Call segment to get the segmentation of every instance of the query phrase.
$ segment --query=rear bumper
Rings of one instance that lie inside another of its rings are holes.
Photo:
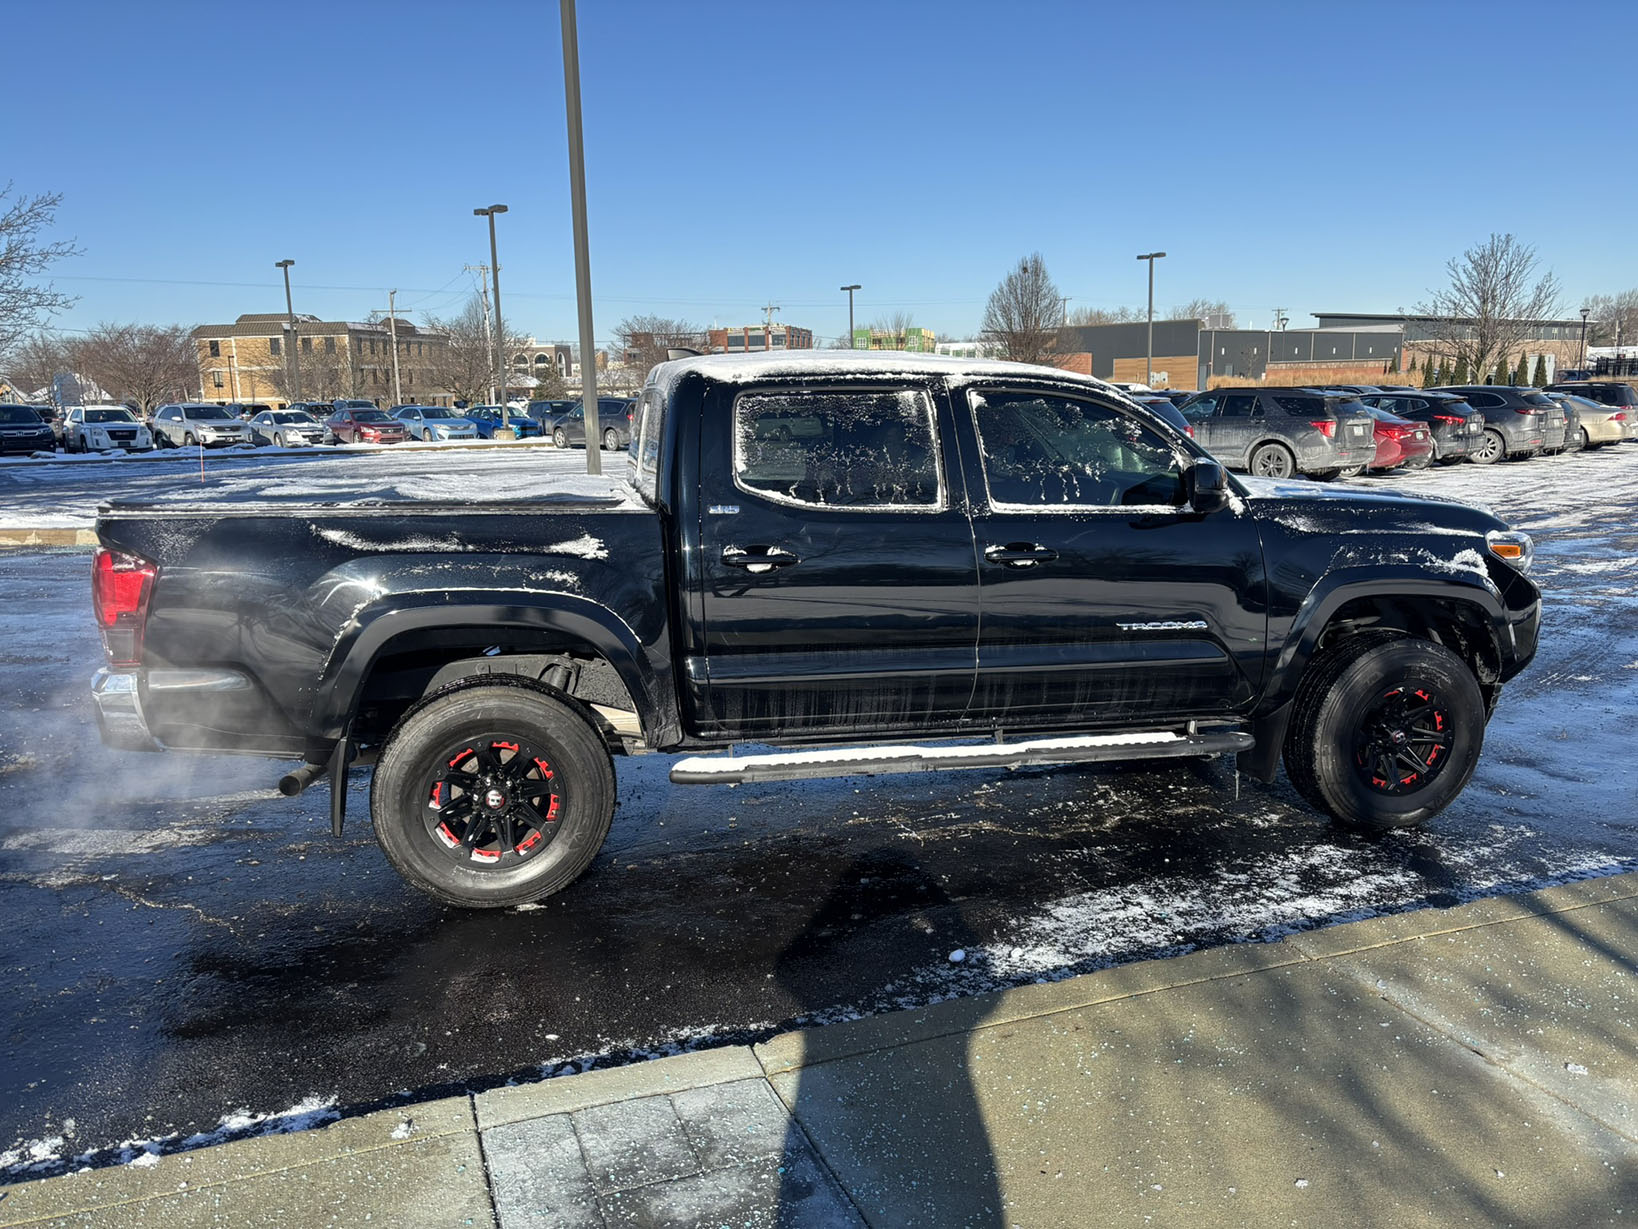
[[[133,751],[159,751],[164,749],[149,731],[142,707],[137,674],[127,672],[115,672],[105,668],[97,671],[92,684],[92,694],[99,733],[104,744],[117,749]]]
[[[92,681],[92,696],[101,740],[110,747],[130,751],[193,750],[288,756],[302,754],[307,742],[291,728],[263,692],[248,676],[231,668],[116,670],[105,668],[98,671]]]

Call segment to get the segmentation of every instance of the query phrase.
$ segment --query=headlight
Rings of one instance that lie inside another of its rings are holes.
[[[1492,555],[1522,573],[1529,573],[1533,560],[1533,541],[1527,533],[1513,531],[1491,531],[1486,536],[1487,548]]]

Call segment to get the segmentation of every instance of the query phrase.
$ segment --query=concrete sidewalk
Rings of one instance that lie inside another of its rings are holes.
[[[325,1128],[0,1189],[0,1225],[333,1226],[968,1225],[1588,1225],[1638,1223],[1638,875],[1623,875],[1509,897],[1331,927],[1272,944],[1229,947],[777,1037],[758,1047],[731,1047],[344,1120]]]

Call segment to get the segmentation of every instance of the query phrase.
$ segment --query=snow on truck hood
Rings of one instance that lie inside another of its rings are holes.
[[[1304,532],[1380,532],[1387,529],[1439,534],[1482,534],[1488,530],[1506,527],[1506,523],[1485,507],[1441,495],[1364,489],[1359,486],[1288,479],[1269,479],[1237,474],[1232,479],[1243,490],[1251,510],[1258,517]]]

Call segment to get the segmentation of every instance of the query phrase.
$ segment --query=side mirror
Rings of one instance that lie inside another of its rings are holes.
[[[1197,461],[1188,469],[1190,507],[1197,513],[1208,514],[1228,506],[1230,497],[1227,474],[1223,466],[1214,460],[1202,459]]]

